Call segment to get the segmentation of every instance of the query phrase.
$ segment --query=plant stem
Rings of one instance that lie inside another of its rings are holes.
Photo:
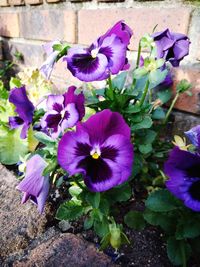
[[[179,92],[178,94],[177,92],[170,106],[170,108],[169,108],[167,113],[163,122],[163,124],[166,124],[170,115],[173,108],[179,96]]]
[[[111,74],[108,78],[108,81],[109,89],[113,90],[112,82],[111,78]]]
[[[143,104],[145,100],[149,87],[149,80],[147,80],[143,93],[143,94],[140,101],[139,106],[141,107]]]
[[[136,63],[136,70],[139,66],[141,52],[141,45],[139,41],[138,51]],[[134,89],[136,83],[136,79],[134,77],[133,79],[133,83],[132,81],[131,89]]]
[[[140,59],[141,51],[141,44],[139,41],[138,51],[136,64],[136,68],[140,67],[139,66]]]
[[[185,250],[184,245],[184,241],[182,241],[181,244],[181,248],[182,262],[182,267],[187,267],[186,258]]]
[[[84,186],[82,186],[82,184],[78,181],[77,177],[74,176],[75,183],[83,190],[85,190]]]

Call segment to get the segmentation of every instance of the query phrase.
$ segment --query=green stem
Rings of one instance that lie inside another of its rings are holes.
[[[166,124],[170,115],[173,108],[179,96],[179,92],[178,94],[177,92],[170,106],[170,108],[169,108],[167,113],[163,122],[163,124]]]
[[[136,63],[136,70],[139,66],[141,52],[141,44],[139,41],[138,51]],[[134,89],[136,83],[136,79],[134,77],[133,79],[133,83],[132,81],[131,89]]]
[[[184,241],[182,241],[181,244],[181,248],[182,262],[182,267],[187,267],[186,256],[185,252]]]
[[[112,82],[111,77],[110,75],[108,78],[108,81],[109,89],[113,90]]]
[[[139,41],[138,51],[136,64],[136,68],[140,67],[139,66],[140,59],[141,51],[141,44]]]
[[[139,106],[141,107],[142,106],[144,102],[149,88],[149,84],[150,84],[149,80],[147,80],[144,91],[143,90],[143,94],[140,101]]]

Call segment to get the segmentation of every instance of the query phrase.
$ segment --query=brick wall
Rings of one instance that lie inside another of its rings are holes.
[[[39,67],[45,58],[43,50],[41,46],[44,42],[56,39],[66,41],[70,44],[79,44],[88,45],[118,20],[124,19],[134,32],[134,37],[130,46],[131,51],[130,58],[134,57],[140,37],[146,32],[150,33],[155,25],[158,24],[157,31],[162,30],[168,27],[173,31],[188,34],[191,40],[190,55],[183,61],[179,70],[174,70],[175,79],[179,79],[186,78],[193,83],[193,96],[190,97],[185,94],[177,103],[176,107],[180,110],[199,115],[200,113],[200,2],[187,2],[179,0],[148,1],[134,0],[92,0],[88,1],[78,0],[0,0],[0,34],[2,37],[4,45],[4,57],[9,58],[17,51],[22,53],[24,57],[23,65]],[[61,61],[57,65],[53,73],[53,77],[56,83],[62,85],[77,83],[77,82],[66,69],[65,63]]]

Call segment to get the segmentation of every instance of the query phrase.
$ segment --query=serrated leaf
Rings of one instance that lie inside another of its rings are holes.
[[[200,234],[200,222],[198,220],[190,218],[182,218],[184,219],[180,220],[177,226],[176,233],[176,239],[177,239],[192,238],[198,237]]]
[[[92,207],[97,209],[99,207],[100,201],[100,193],[98,192],[95,193],[91,192],[87,192],[86,197],[85,195],[85,199]]]
[[[90,229],[93,225],[94,221],[93,217],[89,217],[85,219],[84,224],[84,229],[86,230]]]
[[[83,215],[84,211],[84,209],[79,202],[72,200],[66,202],[62,204],[61,204],[57,211],[56,216],[57,219],[60,220],[73,220],[77,219]]]
[[[140,152],[143,154],[147,154],[151,152],[152,150],[152,144],[150,143],[148,144],[143,144],[138,146],[140,147],[138,147]]]
[[[95,221],[94,224],[94,229],[97,235],[101,238],[106,235],[107,235],[109,231],[109,227],[107,222],[104,218],[101,222],[99,221]]]
[[[130,198],[132,194],[132,190],[129,184],[125,184],[119,187],[114,188],[108,191],[107,194],[110,201],[111,202],[121,202],[126,201]]]
[[[118,88],[116,89],[122,90],[124,86],[126,80],[127,74],[127,72],[122,72],[116,76],[112,81],[112,84],[113,88]]]
[[[164,119],[166,114],[165,114],[164,110],[160,107],[159,107],[153,111],[152,114],[152,118],[155,120],[160,120]]]
[[[163,190],[158,190],[151,193],[145,202],[146,207],[151,210],[157,212],[165,212],[174,210],[179,208],[180,206],[179,201],[167,190],[165,189],[161,189]]]
[[[161,100],[163,104],[166,103],[171,99],[172,95],[172,91],[168,89],[166,90],[162,90],[157,93],[157,97]]]
[[[76,196],[77,197],[82,191],[82,190],[79,186],[75,185],[74,185],[70,187],[68,191],[69,191],[69,192],[72,197]]]
[[[153,123],[152,119],[148,116],[145,116],[141,122],[137,123],[131,125],[131,130],[133,131],[141,129],[146,129],[151,127]]]
[[[145,220],[144,220],[142,212],[136,211],[130,211],[125,215],[124,220],[124,221],[128,227],[135,229],[140,231],[140,230],[144,229],[145,225]]]

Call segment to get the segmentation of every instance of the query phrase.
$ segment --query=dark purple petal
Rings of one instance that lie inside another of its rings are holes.
[[[25,129],[27,130],[29,126],[32,122],[34,110],[34,107],[32,103],[28,98],[27,96],[25,87],[24,86],[20,88],[15,88],[10,92],[9,101],[14,104],[16,108],[15,111],[16,112],[17,112],[20,118],[24,122],[25,126],[22,134],[23,138],[26,138],[27,132]]]
[[[79,114],[79,120],[81,121],[85,114],[85,109],[84,105],[85,99],[84,95],[81,91],[81,93],[77,95],[75,93],[76,88],[75,86],[71,86],[67,89],[69,90],[63,95],[64,97],[64,106],[66,106],[71,103],[74,103]]]
[[[128,125],[126,123],[123,118],[119,113],[115,112],[111,112],[110,110],[106,109],[91,116],[86,122],[78,124],[78,128],[79,128],[85,131],[89,134],[91,142],[93,143],[97,142],[99,143],[103,143],[106,139],[112,135],[119,134],[123,134],[126,138],[130,139],[130,129]]]
[[[188,131],[184,133],[186,134],[185,135],[189,138],[193,145],[200,149],[200,125],[199,125],[195,127],[194,127]]]
[[[17,128],[23,124],[25,122],[18,116],[12,116],[14,117],[9,117],[9,125],[11,129],[13,129]]]
[[[47,165],[47,164],[42,157],[38,155],[34,155],[33,157],[29,159],[27,163],[26,168],[25,178],[21,181],[17,187],[17,189],[25,193],[22,199],[22,203],[24,203],[30,198],[32,198],[34,202],[38,205],[38,209],[40,213],[42,212],[45,204],[49,189],[49,179],[46,177],[42,176],[43,171]]]
[[[79,114],[74,103],[70,103],[70,105],[69,103],[65,109],[65,112],[63,120],[61,122],[61,129],[63,133],[65,129],[74,127],[78,121],[79,119]]]
[[[62,111],[64,102],[64,97],[61,95],[49,95],[47,99],[46,106],[47,104],[47,109],[50,110],[54,110],[58,112]]]
[[[200,196],[199,186],[200,178],[200,157],[198,154],[194,154],[190,152],[181,150],[176,146],[172,151],[168,160],[165,165],[165,172],[169,179],[166,183],[167,188],[172,193],[178,198],[182,200],[186,206],[196,211],[200,211],[200,199],[197,198],[197,190]],[[194,185],[198,185],[195,190]]]
[[[91,145],[89,140],[89,136],[86,132],[82,132],[79,131],[75,132],[68,132],[63,135],[59,143],[58,148],[58,162],[63,169],[67,170],[67,172],[71,175],[73,175],[77,173],[84,173],[84,170],[81,168],[77,168],[79,162],[87,156],[89,148]]]
[[[109,69],[111,73],[112,74],[116,74],[120,71],[123,70],[126,60],[126,49],[127,51],[126,45],[122,43],[122,41],[114,34],[110,36],[105,38],[102,43],[101,48],[98,52],[103,54],[107,57],[109,64]]]
[[[115,186],[119,185],[127,181],[131,174],[133,161],[133,146],[130,141],[130,140],[122,135],[118,134],[110,137],[106,140],[104,144],[100,147],[101,155],[98,159],[94,159],[90,156],[87,160],[88,165],[83,159],[81,164],[85,164],[85,170],[86,170],[85,177],[85,182],[88,187],[91,191],[99,192],[108,190]]]
[[[154,39],[156,45],[157,51],[157,57],[159,58],[163,58],[167,61],[168,61],[175,67],[179,66],[180,62],[189,52],[189,46],[190,42],[187,36],[183,34],[176,33],[170,32],[167,28],[164,32],[154,33],[152,36]]]
[[[129,26],[122,21],[120,21],[118,22],[102,36],[100,38],[101,43],[105,38],[114,34],[121,39],[122,43],[126,46],[128,46],[130,42],[130,39],[133,34],[133,33]]]
[[[133,160],[133,147],[130,141],[130,130],[120,114],[107,110],[105,110],[92,116],[84,123],[80,124],[77,128],[76,132],[68,132],[64,134],[59,143],[58,148],[58,161],[62,168],[66,170],[71,175],[79,173],[83,174],[85,183],[91,191],[99,192],[107,190],[124,182],[128,179],[131,173]]]
[[[107,58],[106,56],[102,54],[98,54],[97,57],[93,58],[86,50],[84,52],[86,53],[78,54],[77,50],[78,51],[81,49],[74,48],[70,48],[68,51],[68,55],[62,60],[66,60],[68,65],[68,69],[71,71],[74,76],[81,80],[86,82],[93,81],[102,80],[102,78],[101,78],[106,71],[107,74],[107,78],[109,75],[109,71],[107,70],[108,62]]]

